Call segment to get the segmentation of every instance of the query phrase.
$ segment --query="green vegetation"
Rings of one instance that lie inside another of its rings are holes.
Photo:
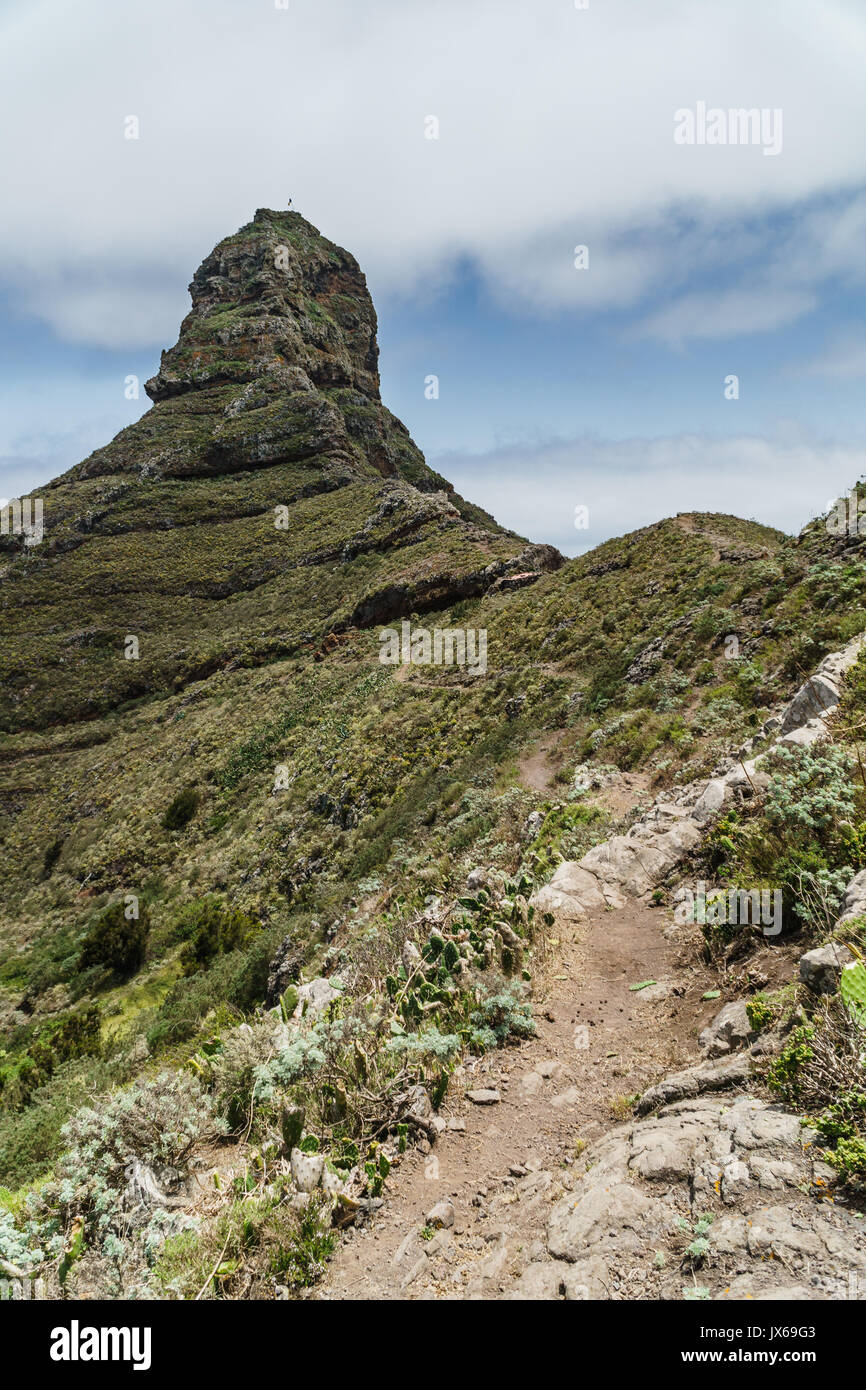
[[[48,1252],[65,1284],[184,1297],[272,1296],[276,1283],[298,1289],[314,1278],[333,1238],[318,1198],[299,1209],[286,1169],[296,1147],[374,1195],[425,1124],[398,1099],[421,1086],[436,1105],[461,1054],[512,1044],[532,1031],[529,991],[552,923],[536,919],[528,898],[559,864],[628,825],[603,797],[571,790],[576,766],[637,773],[653,794],[711,772],[829,652],[866,626],[866,564],[816,522],[794,541],[754,522],[701,513],[657,523],[565,563],[548,548],[530,546],[449,488],[378,399],[374,309],[355,261],[295,214],[263,211],[206,259],[193,281],[194,310],[149,388],[155,407],[45,491],[46,546],[26,549],[4,536],[0,619],[0,830],[4,841],[0,983],[0,1182],[37,1189],[1,1215],[5,1249]],[[840,744],[777,755],[766,801],[734,808],[714,828],[703,864],[718,880],[783,887],[786,930],[827,931],[849,875],[866,862],[860,728],[866,726],[866,663],[852,671],[839,715]],[[177,1192],[204,1151],[221,1184],[216,1218],[185,1230],[171,1202],[118,1250],[114,1245],[130,1162],[167,1168],[167,1193]],[[489,668],[473,678],[462,667],[383,667],[377,632],[402,620],[486,630]],[[842,1104],[833,1151],[852,1173],[860,1122],[854,1073],[820,1105],[805,1080],[823,1023],[811,1018],[790,1034],[772,1082],[815,1115]],[[771,994],[750,1001],[756,1029],[783,1022],[791,1001]],[[553,750],[544,792],[520,771],[539,746]],[[134,1107],[160,1118],[170,1151],[127,1119]],[[325,977],[336,996],[317,1011],[304,985]],[[274,270],[275,247],[288,247],[293,275]],[[85,1147],[98,1155],[92,1182],[80,1169]],[[467,892],[467,873],[480,865],[487,883]],[[274,961],[289,954],[291,967],[275,988]],[[519,573],[533,581],[513,590],[499,583]],[[850,1005],[838,1027],[858,1028]]]
[[[131,907],[118,901],[100,915],[84,939],[78,964],[80,970],[85,971],[93,967],[110,971],[122,976],[133,975],[144,963],[149,933],[149,913],[144,905]]]
[[[836,919],[844,890],[854,873],[866,864],[866,839],[862,820],[866,814],[866,790],[855,774],[856,761],[847,748],[823,743],[806,747],[778,747],[762,764],[771,775],[766,795],[745,808],[735,808],[720,818],[707,841],[705,856],[709,873],[733,884],[782,889],[783,917],[785,929],[803,927],[825,933]]]

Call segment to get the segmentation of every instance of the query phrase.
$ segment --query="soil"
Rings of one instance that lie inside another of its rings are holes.
[[[555,775],[559,765],[552,757],[562,735],[551,734],[545,736],[533,749],[522,757],[518,764],[518,777],[524,787],[544,794],[553,788]]]
[[[726,999],[702,1000],[703,993],[720,985],[713,970],[699,961],[693,936],[670,927],[670,913],[635,902],[616,912],[603,911],[574,924],[560,924],[543,967],[534,1006],[537,1035],[527,1042],[471,1060],[454,1074],[439,1118],[449,1125],[431,1149],[425,1144],[404,1154],[389,1176],[384,1204],[368,1225],[345,1234],[313,1298],[331,1300],[457,1298],[505,1297],[528,1262],[538,1256],[551,1200],[559,1191],[556,1178],[584,1147],[629,1114],[632,1099],[665,1074],[698,1060],[697,1033]],[[443,1199],[452,1201],[456,1217],[450,1229],[435,1231],[425,1223],[429,1211]],[[494,1090],[502,1097],[497,1104],[474,1104],[465,1094],[471,1090]]]

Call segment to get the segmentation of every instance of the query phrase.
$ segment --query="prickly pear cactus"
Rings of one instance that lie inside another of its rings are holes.
[[[859,1026],[866,1028],[866,968],[863,963],[858,961],[843,968],[841,975],[841,992],[844,1003],[850,1015]]]

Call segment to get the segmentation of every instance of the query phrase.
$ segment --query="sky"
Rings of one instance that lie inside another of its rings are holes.
[[[379,313],[383,401],[405,422],[432,465],[506,525],[572,554],[681,510],[724,510],[794,531],[864,473],[866,352],[866,18],[865,0],[359,0],[152,0],[137,6],[102,0],[0,0],[0,497],[27,495],[87,454],[148,408],[147,398],[125,399],[126,378],[152,376],[190,304],[186,287],[203,256],[262,207],[294,207],[362,263]],[[739,130],[739,109],[764,113]]]

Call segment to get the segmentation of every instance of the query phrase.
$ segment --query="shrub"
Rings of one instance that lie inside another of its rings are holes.
[[[50,877],[58,861],[65,842],[62,837],[56,839],[49,844],[45,850],[43,858],[43,875],[46,879]]]
[[[767,1077],[769,1086],[802,1110],[823,1144],[825,1160],[837,1169],[844,1181],[866,1179],[866,1073],[863,1065],[864,1029],[838,998],[818,1004],[811,1023],[794,1029],[786,1046],[770,1066]]]
[[[762,995],[756,995],[746,1003],[746,1011],[750,1025],[755,1032],[761,1032],[773,1022],[775,1014],[772,1004]]]
[[[114,1091],[93,1105],[80,1108],[60,1131],[66,1148],[57,1167],[57,1178],[39,1190],[32,1209],[47,1218],[52,1227],[59,1220],[67,1228],[74,1222],[81,1222],[88,1241],[98,1237],[112,1246],[117,1232],[123,1229],[123,1200],[133,1160],[159,1171],[161,1180],[184,1177],[193,1148],[206,1134],[220,1130],[211,1101],[195,1078],[184,1072],[163,1072],[154,1078]]]
[[[238,949],[246,944],[252,934],[259,930],[259,923],[247,914],[229,907],[216,898],[202,899],[188,915],[188,927],[192,932],[192,938],[185,947],[181,955],[184,973],[188,975],[208,968],[217,957]]]
[[[121,976],[129,976],[135,973],[144,962],[149,931],[149,915],[145,906],[139,907],[138,917],[128,917],[123,901],[118,901],[105,910],[96,921],[83,943],[78,964],[80,970],[96,967],[112,971]]]
[[[333,1251],[337,1237],[328,1225],[329,1205],[316,1193],[299,1213],[290,1206],[286,1193],[276,1184],[270,1195],[237,1199],[210,1229],[201,1233],[188,1231],[168,1239],[153,1272],[152,1285],[162,1297],[222,1299],[272,1296],[275,1284],[297,1290],[311,1286],[323,1275],[325,1262]]]
[[[209,1059],[208,1067],[218,1109],[234,1130],[248,1125],[253,1104],[258,1070],[272,1061],[285,1039],[285,1027],[271,1013],[244,1026],[229,1030],[223,1035],[218,1048]]]
[[[777,747],[767,761],[772,773],[766,796],[765,813],[769,821],[789,832],[809,836],[825,833],[841,821],[849,821],[855,810],[855,789],[850,776],[853,760],[848,750],[824,744],[805,747]]]
[[[503,1044],[512,1038],[525,1038],[534,1035],[536,1029],[529,1005],[519,1000],[513,991],[507,990],[483,1000],[478,1009],[471,1014],[470,1022],[474,1028],[469,1040],[472,1045],[483,1049]]]
[[[204,1136],[220,1128],[212,1115],[212,1104],[196,1080],[186,1073],[163,1073],[156,1077],[110,1093],[90,1106],[79,1108],[60,1131],[64,1150],[56,1166],[56,1176],[28,1195],[15,1213],[15,1227],[33,1253],[50,1262],[49,1271],[62,1288],[74,1263],[88,1250],[104,1266],[109,1282],[118,1283],[110,1271],[127,1262],[132,1269],[155,1254],[172,1223],[186,1218],[172,1218],[158,1206],[142,1222],[132,1219],[127,1193],[135,1162],[155,1171],[156,1179],[164,1189],[188,1174],[191,1151]],[[0,1241],[8,1246],[11,1240],[9,1229],[1,1229]]]
[[[28,1096],[26,1109],[16,1111],[0,1111],[0,1181],[11,1187],[18,1187],[43,1175],[55,1162],[62,1149],[61,1131],[63,1125],[80,1105],[82,1095],[97,1095],[125,1078],[124,1063],[114,1059],[107,1061],[96,1058],[84,1057],[60,1065],[51,1077]]]
[[[99,1181],[120,1189],[126,1186],[126,1168],[133,1158],[149,1166],[183,1171],[193,1147],[206,1133],[221,1128],[212,1115],[212,1103],[197,1080],[187,1072],[165,1072],[114,1091],[92,1106],[81,1107],[63,1128],[62,1137],[69,1147],[58,1168],[60,1178],[75,1183]]]
[[[197,812],[200,801],[200,793],[193,787],[187,787],[179,792],[169,804],[162,818],[162,826],[165,830],[172,831],[183,829],[193,818]]]

